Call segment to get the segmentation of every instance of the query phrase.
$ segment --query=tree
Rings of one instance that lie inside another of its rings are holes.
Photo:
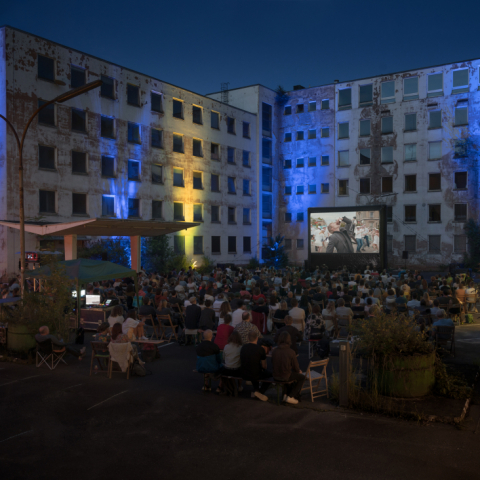
[[[288,95],[281,85],[279,85],[276,91],[277,96],[276,94],[275,100],[278,105],[283,106],[287,103],[290,97]]]
[[[130,267],[130,245],[129,241],[121,237],[113,237],[107,239],[90,242],[88,246],[80,249],[77,253],[77,257],[96,260],[101,260],[105,258],[109,261],[126,267]]]
[[[465,253],[465,264],[472,268],[478,269],[480,264],[480,227],[479,223],[474,221],[473,219],[469,219],[464,227],[467,236],[468,242],[468,253]]]
[[[285,238],[277,234],[276,238],[270,237],[269,244],[264,247],[264,260],[267,266],[272,267],[279,268],[283,268],[287,266],[289,262],[288,254],[285,252],[285,248],[282,244]]]
[[[170,245],[169,237],[165,234],[160,236],[148,237],[143,237],[141,249],[143,266],[149,271],[166,272],[168,269],[168,264],[174,256],[173,250]]]

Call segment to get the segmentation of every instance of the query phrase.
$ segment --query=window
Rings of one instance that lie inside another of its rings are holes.
[[[386,209],[386,221],[390,223],[393,222],[393,207],[391,206],[387,206]]]
[[[183,135],[173,133],[173,151],[179,153],[184,153],[183,136]]]
[[[193,123],[202,125],[203,123],[203,119],[202,108],[194,105],[192,107],[192,119]]]
[[[140,179],[140,162],[138,161],[132,160],[128,160],[128,179],[130,180],[134,180],[139,181]]]
[[[311,101],[313,102],[309,102],[308,106],[308,110],[309,112],[314,111],[316,111],[316,101]]]
[[[220,160],[220,147],[218,144],[212,143],[211,144],[211,160]]]
[[[429,174],[429,186],[428,190],[431,191],[440,191],[441,189],[441,174],[437,173],[433,174]]]
[[[242,165],[245,167],[249,167],[250,165],[250,152],[245,150],[243,150],[242,157]]]
[[[268,139],[263,138],[262,141],[262,162],[268,164],[272,164],[272,141]]]
[[[175,201],[173,205],[174,207],[174,214],[173,212],[174,220],[184,221],[184,208],[183,203],[176,202]]]
[[[139,87],[136,85],[127,84],[127,103],[131,105],[138,106],[140,106],[140,96]]]
[[[184,187],[184,173],[183,169],[177,168],[173,168],[173,186],[182,187]]]
[[[175,235],[173,238],[173,246],[174,254],[179,255],[185,255],[185,236]]]
[[[416,192],[416,175],[405,175],[405,192]]]
[[[389,176],[390,177],[382,177],[382,193],[393,193],[393,177]]]
[[[202,174],[201,172],[195,171],[193,173],[193,189],[198,189],[202,190],[203,189]]]
[[[55,81],[55,61],[52,59],[38,54],[38,78],[50,81]]]
[[[296,109],[296,113],[304,113],[304,104],[297,104]]]
[[[38,146],[39,152],[39,168],[43,169],[56,170],[55,161],[55,147],[49,147],[40,145]]]
[[[44,125],[55,126],[55,104],[51,104],[41,110],[38,114],[38,121],[39,123]],[[45,101],[39,100],[38,103],[38,107],[40,107],[46,103]]]
[[[288,223],[292,222],[292,213],[289,212],[285,212],[285,223]]]
[[[140,125],[128,122],[128,142],[133,143],[139,144],[141,143],[140,130]]]
[[[433,74],[428,75],[427,88],[427,97],[435,97],[443,95],[443,73],[439,73]]]
[[[115,138],[114,119],[114,118],[101,115],[101,135],[102,137],[114,139]]]
[[[284,109],[284,115],[291,115],[292,112],[291,107],[292,106],[285,106]]]
[[[315,194],[316,192],[316,185],[308,185],[308,193],[311,194]]]
[[[454,177],[454,188],[458,190],[463,189],[467,189],[468,184],[467,179],[467,172],[455,172]]]
[[[140,216],[140,199],[130,198],[128,200],[128,217],[139,218]]]
[[[175,99],[173,99],[173,117],[176,118],[183,119],[183,102],[179,100]]]
[[[250,138],[250,123],[246,122],[242,122],[243,128],[243,137],[246,138]]]
[[[437,141],[439,142],[429,142],[429,160],[437,160],[441,158],[442,156],[442,145],[441,141]]]
[[[163,169],[162,165],[158,164],[152,164],[152,177],[151,179],[152,183],[157,184],[163,184]]]
[[[304,132],[302,131],[297,131],[296,136],[296,140],[299,141],[304,140]]]
[[[83,152],[72,151],[72,173],[75,174],[87,174],[87,153]]]
[[[416,161],[416,144],[407,144],[405,145],[404,154],[405,152],[404,160],[407,161]]]
[[[220,184],[219,175],[215,174],[211,174],[211,191],[214,192],[219,192],[220,190]]]
[[[243,196],[250,196],[250,180],[246,179],[243,179]]]
[[[235,119],[232,117],[227,116],[227,132],[231,134],[235,134]]]
[[[227,150],[227,159],[228,163],[233,164],[235,164],[235,149],[232,147],[228,147]]]
[[[203,205],[201,204],[194,204],[193,207],[193,221],[198,222],[202,222],[203,220]]]
[[[389,253],[393,253],[393,235],[387,235],[387,239],[386,244],[387,252]]]
[[[289,158],[288,160],[284,160],[284,169],[288,169],[292,168],[292,162]]]
[[[370,194],[370,178],[360,178],[360,194]]]
[[[285,250],[291,250],[292,248],[292,239],[285,239],[284,242]]]
[[[264,103],[262,103],[262,133],[263,135],[271,137],[272,129],[272,106],[268,104]]]
[[[296,221],[299,222],[303,222],[304,220],[304,212],[297,212],[297,214]]]
[[[106,98],[115,99],[115,87],[114,80],[113,78],[102,75],[101,74],[101,79],[102,83],[100,92],[101,96]]]
[[[338,123],[338,138],[340,139],[349,137],[349,122]]]
[[[163,148],[163,130],[152,128],[151,131],[151,146],[154,147],[159,148]]]
[[[214,223],[220,223],[220,207],[218,206],[211,206],[211,222]]]
[[[221,247],[221,237],[219,236],[212,236],[211,239],[211,248],[212,254],[220,254],[221,252],[220,245]]]
[[[153,111],[159,113],[163,113],[162,97],[161,93],[151,92],[151,111]]]
[[[455,204],[454,207],[454,221],[457,222],[466,222],[467,220],[467,204]]]
[[[393,147],[389,146],[385,147],[381,147],[381,163],[393,163]]]
[[[369,84],[371,85],[361,85],[359,88],[359,107],[364,107],[368,106],[373,105],[373,85]]]
[[[71,88],[77,88],[82,86],[86,84],[86,73],[84,68],[79,67],[71,65],[70,78],[70,84]]]
[[[329,164],[329,155],[322,155],[321,160],[321,165],[324,166],[328,166]]]
[[[364,149],[360,149],[360,165],[369,165],[371,162],[371,150],[370,148],[366,148]]]
[[[152,219],[162,219],[162,203],[164,202],[157,200],[153,200],[152,203]]]
[[[102,216],[113,217],[115,216],[114,205],[115,201],[114,196],[103,195],[102,198]]]
[[[342,110],[351,108],[351,88],[348,88],[344,89],[340,89],[338,93],[339,94],[338,99],[338,106],[339,110]]]
[[[404,207],[405,211],[405,222],[416,222],[416,205],[407,205]]]
[[[329,127],[322,127],[321,132],[321,136],[322,138],[326,138],[329,137]]]
[[[440,253],[441,249],[441,236],[439,235],[429,235],[429,253]]]
[[[467,236],[465,235],[454,235],[454,253],[465,253],[467,250]]]
[[[339,151],[338,154],[338,164],[340,167],[345,166],[349,166],[349,152],[348,150],[346,151]]]
[[[311,129],[309,130],[308,131],[308,139],[316,139],[316,129]]]
[[[469,72],[468,68],[466,69],[457,70],[453,71],[453,83],[452,94],[461,93],[465,93],[469,91]]]
[[[393,118],[394,117],[391,116],[387,117],[383,117],[381,120],[381,133],[384,134],[389,134],[393,133]]]
[[[243,208],[243,224],[245,225],[249,225],[251,224],[250,213],[250,208]]]
[[[303,250],[304,246],[304,240],[302,239],[297,239],[296,242],[296,246],[297,250]]]
[[[454,141],[454,154],[455,158],[467,157],[467,141],[464,139],[458,139]]]
[[[272,195],[267,194],[263,194],[262,197],[262,218],[265,219],[272,219],[273,205],[272,199]]]
[[[321,109],[324,110],[328,110],[329,108],[329,99],[324,99],[323,101],[322,99],[321,105]]]
[[[441,110],[435,110],[429,112],[429,129],[440,128],[441,128],[442,124],[441,114]]]
[[[236,237],[234,236],[228,236],[228,253],[236,253]]]
[[[113,178],[115,177],[115,162],[114,157],[107,156],[103,156],[101,157],[102,167],[102,177]]]
[[[292,186],[285,186],[285,195],[291,195],[292,193]]]
[[[329,193],[329,183],[322,183],[321,186],[321,193],[325,194]]]
[[[272,186],[273,188],[272,179],[272,169],[268,167],[262,167],[262,191],[272,192]]]
[[[39,201],[40,199],[39,212],[42,213],[56,213],[56,206],[55,195],[56,197],[55,191],[51,191],[39,190]]]
[[[369,136],[371,133],[371,120],[369,119],[365,120],[361,120],[360,123],[360,128],[359,135],[362,136]]]
[[[296,167],[299,168],[303,168],[304,166],[304,158],[298,158],[296,161]]]
[[[404,236],[405,250],[412,253],[415,253],[416,249],[416,235],[406,235]]]
[[[193,141],[192,146],[192,150],[193,156],[199,157],[203,157],[203,151],[202,144],[202,140],[193,138]]]
[[[441,205],[429,205],[429,222],[441,222]]]
[[[308,165],[309,167],[316,166],[316,157],[309,157],[308,160]]]
[[[349,194],[348,180],[338,180],[338,195],[341,196],[348,196]]]
[[[417,128],[417,117],[416,113],[412,113],[414,114],[406,114],[405,117],[405,125],[404,130],[407,131],[415,131]]]
[[[203,236],[194,236],[193,239],[193,247],[194,249],[193,254],[196,255],[201,255],[204,253],[203,250]]]
[[[296,194],[299,195],[303,195],[304,193],[304,186],[302,185],[298,185],[296,188]]]
[[[381,104],[384,104],[395,103],[395,82],[393,81],[387,81],[389,82],[385,82],[381,83]]]
[[[87,213],[87,194],[72,193],[72,214],[75,215],[86,215]]]
[[[231,224],[236,224],[236,208],[234,207],[228,207],[228,223]]]
[[[418,77],[412,77],[408,78],[404,78],[404,93],[403,100],[406,101],[414,100],[419,98],[418,81]]]
[[[228,193],[231,194],[236,194],[235,178],[233,177],[228,177],[227,184],[228,182]]]
[[[251,251],[251,237],[243,237],[243,252],[246,253],[250,253]]]
[[[468,125],[468,108],[465,104],[465,106],[459,106],[455,107],[455,122],[454,126],[459,126]]]
[[[219,130],[219,113],[212,111],[211,114],[211,128]]]

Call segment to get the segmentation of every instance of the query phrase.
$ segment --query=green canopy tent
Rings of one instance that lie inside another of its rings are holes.
[[[136,271],[111,262],[86,259],[76,259],[72,260],[64,261],[55,264],[64,267],[66,276],[76,283],[77,297],[77,325],[80,318],[80,296],[81,286],[95,281],[108,280],[118,278],[133,277],[135,282],[135,289],[137,305],[139,304],[138,293],[138,280]],[[46,279],[51,275],[52,271],[50,265],[46,265],[38,269],[26,271],[26,278],[42,279]]]

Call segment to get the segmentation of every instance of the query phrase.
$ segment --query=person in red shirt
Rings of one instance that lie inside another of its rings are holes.
[[[223,350],[225,346],[228,342],[229,335],[234,331],[234,327],[231,324],[232,318],[231,314],[226,314],[224,317],[224,323],[218,326],[216,335],[214,343],[222,350]]]

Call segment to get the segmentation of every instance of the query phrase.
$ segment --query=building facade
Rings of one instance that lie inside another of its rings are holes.
[[[247,263],[252,256],[262,257],[262,245],[275,234],[283,235],[291,261],[301,265],[308,257],[308,207],[347,207],[383,204],[387,205],[387,242],[389,265],[403,265],[402,251],[409,251],[409,263],[427,266],[461,260],[467,247],[464,225],[469,218],[478,219],[479,89],[480,59],[310,88],[297,87],[283,95],[261,85],[238,88],[223,92],[201,95],[10,27],[0,28],[0,111],[20,132],[33,112],[43,102],[81,85],[101,78],[103,87],[44,110],[29,129],[24,149],[25,214],[28,221],[65,222],[87,217],[121,218],[197,222],[201,225],[173,236],[172,244],[177,253],[185,253],[188,259],[200,261],[205,254],[220,262]],[[0,220],[18,220],[18,154],[14,136],[3,120],[0,125]],[[0,227],[0,274],[18,272],[19,234],[6,227]],[[42,238],[26,234],[27,250],[38,250]]]

